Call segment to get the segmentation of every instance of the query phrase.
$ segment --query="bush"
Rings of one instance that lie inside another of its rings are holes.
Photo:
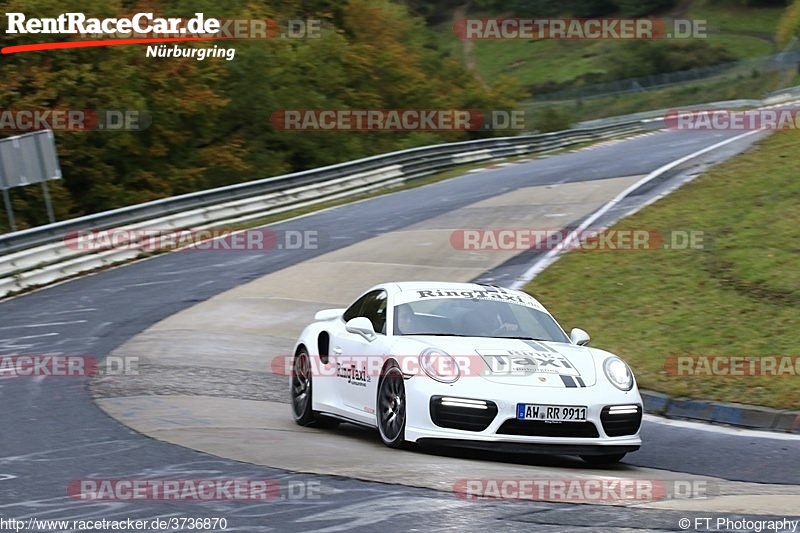
[[[700,40],[688,40],[681,42],[636,41],[623,43],[618,54],[607,61],[607,72],[610,79],[620,79],[681,71],[729,62],[736,59],[729,51],[719,46],[714,46]]]
[[[536,117],[535,126],[538,131],[543,132],[549,132],[565,130],[570,128],[572,123],[572,117],[566,110],[553,107],[549,107],[544,110]]]
[[[672,8],[676,4],[675,0],[616,0],[615,2],[619,9],[619,14],[624,17],[641,17]]]

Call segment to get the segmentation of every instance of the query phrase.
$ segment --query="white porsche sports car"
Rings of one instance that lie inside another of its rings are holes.
[[[613,463],[641,446],[642,401],[629,366],[614,354],[586,346],[590,336],[576,327],[568,336],[552,316],[534,297],[522,292],[482,284],[430,282],[400,282],[375,285],[347,308],[318,311],[314,322],[305,328],[295,346],[291,377],[291,399],[295,421],[301,425],[333,426],[344,421],[377,428],[385,445],[397,448],[411,442],[554,454],[576,455],[593,464]]]

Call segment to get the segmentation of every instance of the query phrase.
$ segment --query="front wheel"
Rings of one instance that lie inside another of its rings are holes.
[[[377,402],[377,423],[381,438],[385,445],[392,448],[402,448],[405,444],[406,408],[406,398],[403,374],[398,366],[392,363],[385,371],[378,387]]]
[[[312,410],[312,372],[309,353],[302,347],[295,356],[291,376],[291,401],[294,420],[298,425],[325,428],[332,428],[338,426],[339,421],[321,416]]]
[[[610,465],[615,464],[622,460],[627,453],[618,453],[616,454],[596,455],[580,456],[582,460],[592,465],[597,466],[606,466]]]

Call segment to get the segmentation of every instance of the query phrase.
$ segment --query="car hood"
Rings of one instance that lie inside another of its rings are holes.
[[[589,387],[595,385],[597,369],[591,348],[564,343],[513,339],[472,337],[414,336],[402,337],[403,353],[409,353],[413,350],[420,352],[426,348],[438,348],[457,358],[460,364],[462,375],[474,376],[479,375],[490,381],[503,384],[560,388]]]

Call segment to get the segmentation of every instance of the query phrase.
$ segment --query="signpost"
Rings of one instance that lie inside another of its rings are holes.
[[[17,230],[10,197],[8,190],[15,187],[23,186],[41,183],[47,212],[50,223],[55,222],[55,218],[47,181],[61,178],[61,172],[56,151],[53,132],[48,129],[36,132],[8,138],[0,139],[0,187],[11,231]]]

